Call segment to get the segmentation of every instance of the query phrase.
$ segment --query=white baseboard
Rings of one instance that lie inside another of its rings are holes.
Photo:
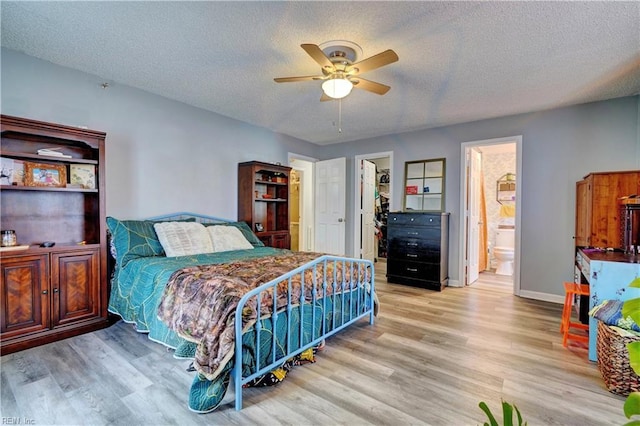
[[[448,285],[446,286],[453,287],[463,287],[460,283],[460,281],[458,280],[453,280],[449,279],[448,281]]]
[[[545,293],[537,292],[533,291],[521,290],[519,296],[522,297],[537,300],[550,302],[560,304],[564,304],[564,296],[560,295]]]

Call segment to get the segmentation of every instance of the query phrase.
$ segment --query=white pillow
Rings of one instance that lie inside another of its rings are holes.
[[[194,222],[163,222],[154,224],[154,228],[167,257],[172,257],[214,252],[213,246],[206,229],[202,224]]]
[[[218,252],[234,250],[249,249],[253,249],[254,247],[244,236],[240,230],[234,226],[210,226],[207,227],[213,246],[214,252]]]

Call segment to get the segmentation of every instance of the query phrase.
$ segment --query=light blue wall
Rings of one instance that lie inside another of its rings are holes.
[[[316,158],[318,146],[142,91],[115,83],[105,90],[99,86],[104,81],[99,77],[56,65],[10,50],[2,49],[1,63],[2,113],[11,115],[76,126],[82,126],[106,132],[107,214],[122,218],[138,218],[178,211],[194,211],[232,219],[237,218],[237,163],[256,159],[287,164],[289,151]]]
[[[465,142],[523,135],[522,172],[518,179],[522,185],[521,290],[526,291],[561,295],[561,281],[573,279],[573,239],[575,223],[575,182],[590,172],[597,171],[632,170],[638,167],[638,132],[639,108],[638,96],[634,96],[535,113],[517,115],[383,137],[324,147],[322,158],[347,156],[351,161],[348,167],[348,188],[353,188],[353,155],[394,150],[394,175],[391,179],[393,187],[393,205],[402,206],[402,199],[405,161],[443,157],[447,158],[446,189],[446,210],[451,213],[450,232],[450,278],[458,281],[459,248],[461,143]],[[352,211],[347,213],[347,217],[352,217]]]
[[[107,131],[107,214],[119,217],[136,218],[176,211],[197,211],[228,218],[237,217],[237,162],[256,159],[286,163],[288,151],[323,159],[347,156],[348,218],[353,217],[353,172],[355,155],[388,151],[394,151],[393,204],[400,207],[405,161],[441,157],[447,158],[446,209],[451,213],[450,278],[458,281],[460,198],[460,144],[464,142],[519,135],[523,135],[522,200],[521,289],[530,292],[561,294],[560,282],[572,278],[573,239],[575,216],[575,182],[591,171],[631,170],[639,167],[640,100],[637,96],[541,112],[500,118],[321,147],[135,89],[114,84],[107,90],[100,89],[100,77],[57,66],[13,51],[2,49],[1,63],[2,113]],[[347,236],[353,235],[352,224],[347,221]],[[352,238],[347,238],[347,253],[352,251]]]

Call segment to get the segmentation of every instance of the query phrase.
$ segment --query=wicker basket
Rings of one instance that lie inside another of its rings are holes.
[[[640,337],[634,336],[622,336],[613,328],[605,324],[601,321],[598,321],[596,346],[598,367],[608,390],[613,393],[625,396],[632,392],[640,390],[640,378],[631,368],[629,362],[629,354],[626,345],[632,342],[639,341]]]

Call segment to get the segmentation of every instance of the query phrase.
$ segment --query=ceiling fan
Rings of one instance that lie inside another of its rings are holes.
[[[389,86],[362,78],[359,74],[376,69],[399,60],[398,55],[390,49],[365,59],[358,61],[358,54],[362,52],[361,48],[355,43],[344,41],[332,41],[320,45],[310,44],[302,44],[301,46],[321,67],[322,75],[273,78],[276,83],[316,80],[323,80],[322,87],[323,93],[320,100],[325,101],[344,98],[350,93],[353,87],[365,90],[382,96],[390,90]]]

